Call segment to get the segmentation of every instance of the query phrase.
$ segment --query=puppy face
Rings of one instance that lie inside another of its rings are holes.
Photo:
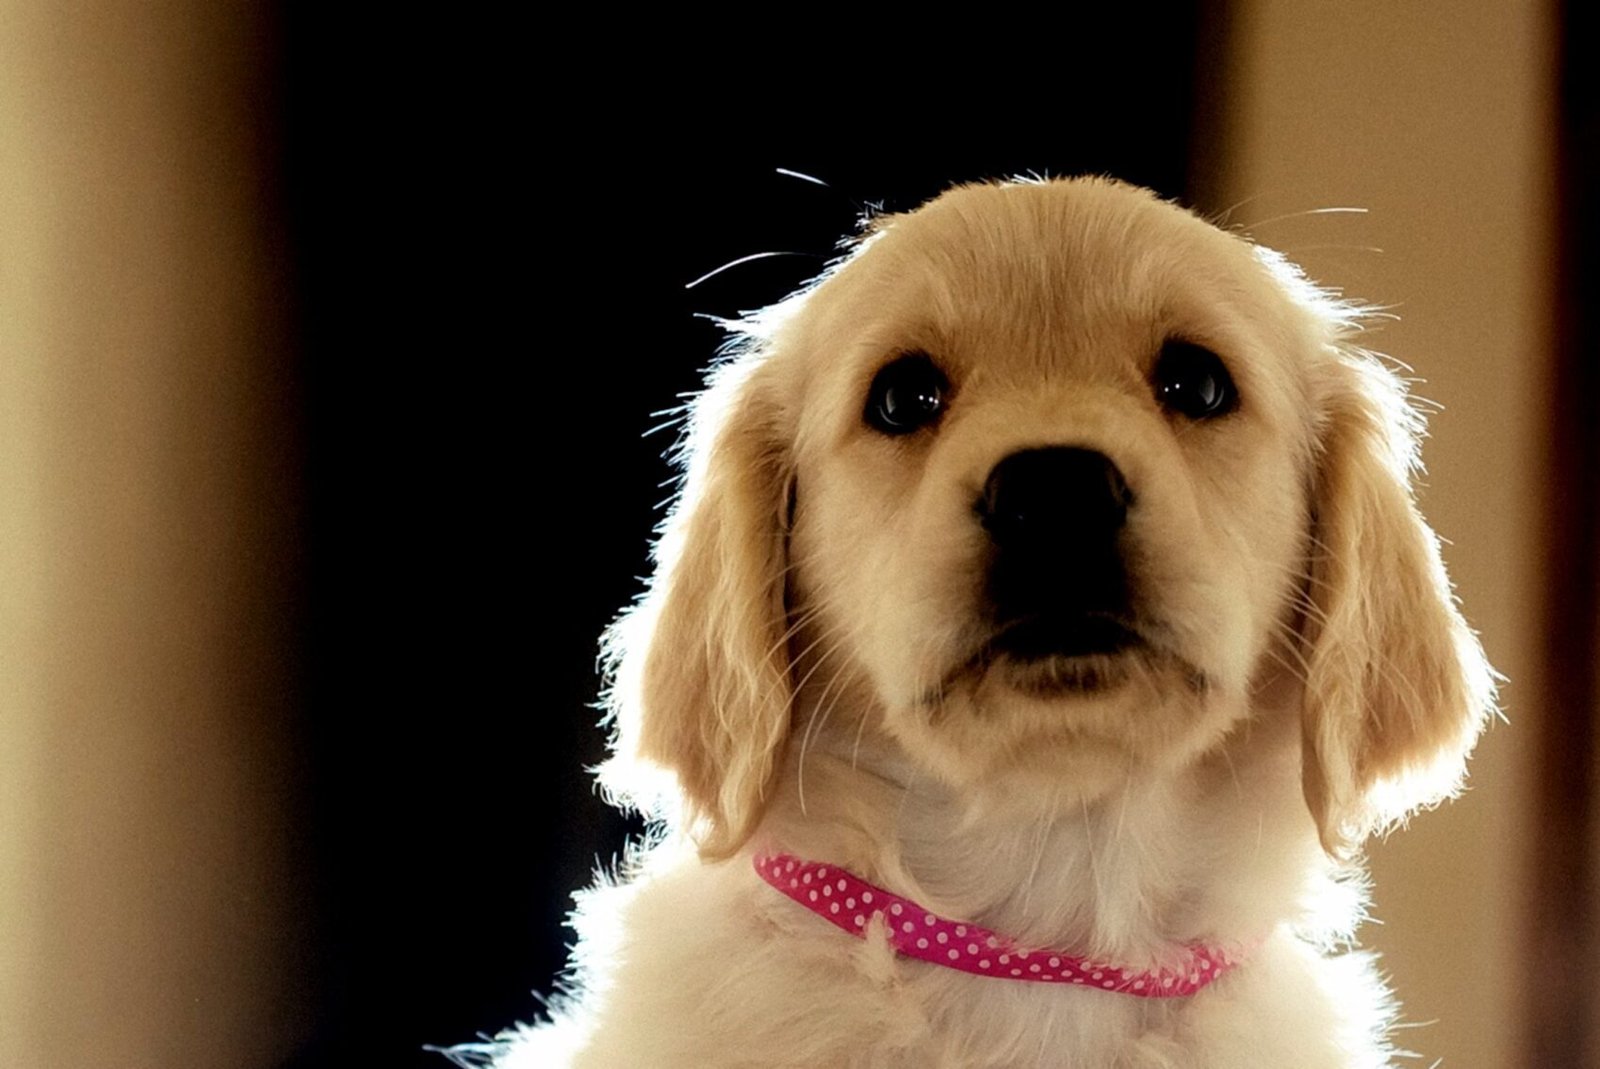
[[[1142,198],[1131,216],[1125,188],[1021,186],[965,188],[886,228],[818,293],[787,346],[825,356],[796,361],[786,394],[797,399],[792,602],[814,609],[798,648],[815,651],[819,678],[863,681],[853,702],[872,706],[908,750],[952,783],[1070,783],[1089,790],[1130,769],[1187,761],[1249,709],[1248,693],[1272,643],[1291,628],[1309,524],[1307,486],[1314,432],[1307,419],[1317,369],[1298,357],[1315,348],[1277,294],[1263,291],[1266,272],[1248,248],[1183,214]]]
[[[1408,480],[1418,428],[1396,380],[1371,358],[1342,344],[1351,319],[1276,258],[1140,191],[1104,181],[957,188],[914,214],[888,219],[818,285],[749,322],[750,346],[716,373],[689,429],[685,493],[665,530],[651,594],[613,633],[618,754],[606,772],[613,789],[636,795],[639,767],[670,769],[705,849],[727,853],[749,833],[796,724],[840,706],[897,741],[911,761],[957,787],[1095,793],[1126,777],[1176,768],[1219,744],[1273,677],[1288,674],[1304,709],[1307,799],[1333,849],[1451,788],[1490,699],[1489,674],[1449,595],[1432,538],[1411,509]]]

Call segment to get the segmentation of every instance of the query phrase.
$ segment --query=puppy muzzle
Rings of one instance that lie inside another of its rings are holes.
[[[1129,582],[1121,543],[1135,496],[1115,463],[1103,453],[1083,448],[1059,446],[1022,450],[1004,458],[992,468],[974,510],[994,550],[987,573],[987,594],[996,630],[995,648],[1021,660],[1115,652],[1138,640],[1127,623],[1130,612]]]

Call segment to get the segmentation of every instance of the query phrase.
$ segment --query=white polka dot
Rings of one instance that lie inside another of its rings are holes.
[[[1060,967],[1061,962],[1059,957],[1052,956],[1048,960],[1048,964],[1052,967]]]
[[[972,943],[967,945],[967,953],[975,956],[978,952],[978,944]]]
[[[964,925],[956,925],[955,932],[958,937],[963,937],[967,935],[967,927]]]
[[[895,903],[890,906],[890,913],[898,917],[903,912],[902,907],[899,903]]]
[[[1003,965],[1005,964],[1009,964],[1011,958],[1007,955],[1001,955],[999,958],[999,962]]]
[[[1029,951],[1024,950],[1017,953],[1019,959],[1023,960],[1027,960],[1029,956]]]
[[[987,969],[990,967],[990,963],[988,959],[981,959],[979,963],[980,968]]]
[[[837,881],[836,887],[840,891],[846,890],[847,884],[845,879],[841,879]]]
[[[958,950],[950,949],[947,954],[948,959],[953,961],[959,958]]]
[[[818,893],[814,890],[808,893],[809,900],[815,902],[818,898]]]
[[[1102,979],[1103,975],[1103,971],[1094,971],[1092,974],[1092,978],[1096,980]]]
[[[949,941],[949,937],[947,933],[940,931],[942,932],[937,933],[936,939],[940,944],[944,944]]]
[[[836,914],[840,912],[840,907],[839,903],[835,902],[830,905],[830,913]]]
[[[997,939],[992,936],[986,939],[986,946],[992,949],[997,949],[999,945]]]
[[[847,908],[854,908],[856,904],[856,901],[854,897],[846,897],[845,903]]]
[[[924,924],[931,927],[935,924],[936,918],[931,914],[926,914],[924,918]]]
[[[859,927],[864,926],[865,922],[865,919],[863,915],[857,914],[854,918],[855,925]]]
[[[785,871],[789,872],[793,872],[795,868],[795,864],[792,860],[787,862],[785,867]]]
[[[1190,984],[1198,983],[1199,979],[1199,974],[1191,974],[1190,979]]]
[[[864,903],[871,904],[873,900],[872,892],[863,892],[861,898]]]
[[[1010,973],[1013,977],[1020,976],[1022,971],[1019,969],[1011,969]]]
[[[914,925],[908,921],[903,923],[902,930],[908,934],[914,930]]]
[[[1085,981],[1083,979],[1080,975],[1079,977],[1074,977],[1072,981],[1075,984],[1081,984]]]
[[[1208,971],[1211,967],[1211,963],[1205,960],[1201,960],[1199,967],[1201,971]]]
[[[798,885],[798,881],[791,878],[788,885],[792,888],[796,888]]]
[[[1138,980],[1134,982],[1133,986],[1136,990],[1139,989],[1143,989],[1145,986],[1145,980]]]
[[[824,885],[822,888],[822,894],[826,897],[833,895],[833,889],[831,885]]]
[[[1113,981],[1107,980],[1102,983],[1102,987],[1108,989],[1114,986]]]
[[[1055,975],[1046,973],[1041,976],[1041,979],[1047,981],[1051,981],[1055,979]]]
[[[929,945],[927,938],[919,938],[916,943],[916,946],[920,949],[927,949]]]
[[[1172,987],[1174,980],[1170,976],[1163,979],[1162,984],[1165,987]]]
[[[802,882],[809,885],[812,881],[813,877],[811,873],[805,873],[802,877]]]
[[[827,877],[827,868],[822,868],[818,870],[817,874],[819,878],[824,879]]]
[[[1029,966],[1029,971],[1033,973],[1039,973],[1041,970],[1039,964],[1033,964]]]

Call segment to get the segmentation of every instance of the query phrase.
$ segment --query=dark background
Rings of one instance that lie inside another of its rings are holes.
[[[1180,197],[1204,155],[1218,19],[1198,5],[1175,5],[1046,36],[907,41],[894,28],[861,24],[797,32],[781,46],[753,30],[650,26],[559,28],[445,11],[413,24],[285,9],[276,40],[277,177],[295,344],[304,475],[300,720],[293,725],[297,850],[304,918],[302,1012],[312,1038],[291,1065],[447,1065],[423,1045],[460,1043],[531,1018],[565,958],[567,896],[617,851],[628,826],[594,796],[585,767],[598,760],[596,641],[602,628],[642,587],[649,533],[660,517],[670,432],[644,436],[697,382],[720,337],[700,312],[726,316],[773,302],[815,273],[866,211],[910,208],[952,182],[1026,173],[1107,173]],[[685,284],[731,260],[768,251],[794,253],[736,267],[688,291]],[[825,187],[777,173],[781,167],[823,179]]]

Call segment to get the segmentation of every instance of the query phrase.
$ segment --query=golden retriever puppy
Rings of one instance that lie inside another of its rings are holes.
[[[1493,675],[1461,615],[1410,489],[1421,422],[1396,376],[1353,342],[1361,313],[1312,287],[1284,260],[1141,190],[1102,179],[960,186],[912,213],[876,220],[850,254],[797,296],[732,326],[739,339],[692,408],[682,494],[659,542],[651,591],[610,634],[615,749],[601,783],[663,822],[659,839],[579,900],[573,976],[546,1023],[505,1037],[489,1054],[507,1067],[1071,1067],[1341,1069],[1390,1065],[1391,1000],[1365,957],[1347,948],[1364,903],[1357,854],[1367,836],[1452,793],[1493,702]]]

